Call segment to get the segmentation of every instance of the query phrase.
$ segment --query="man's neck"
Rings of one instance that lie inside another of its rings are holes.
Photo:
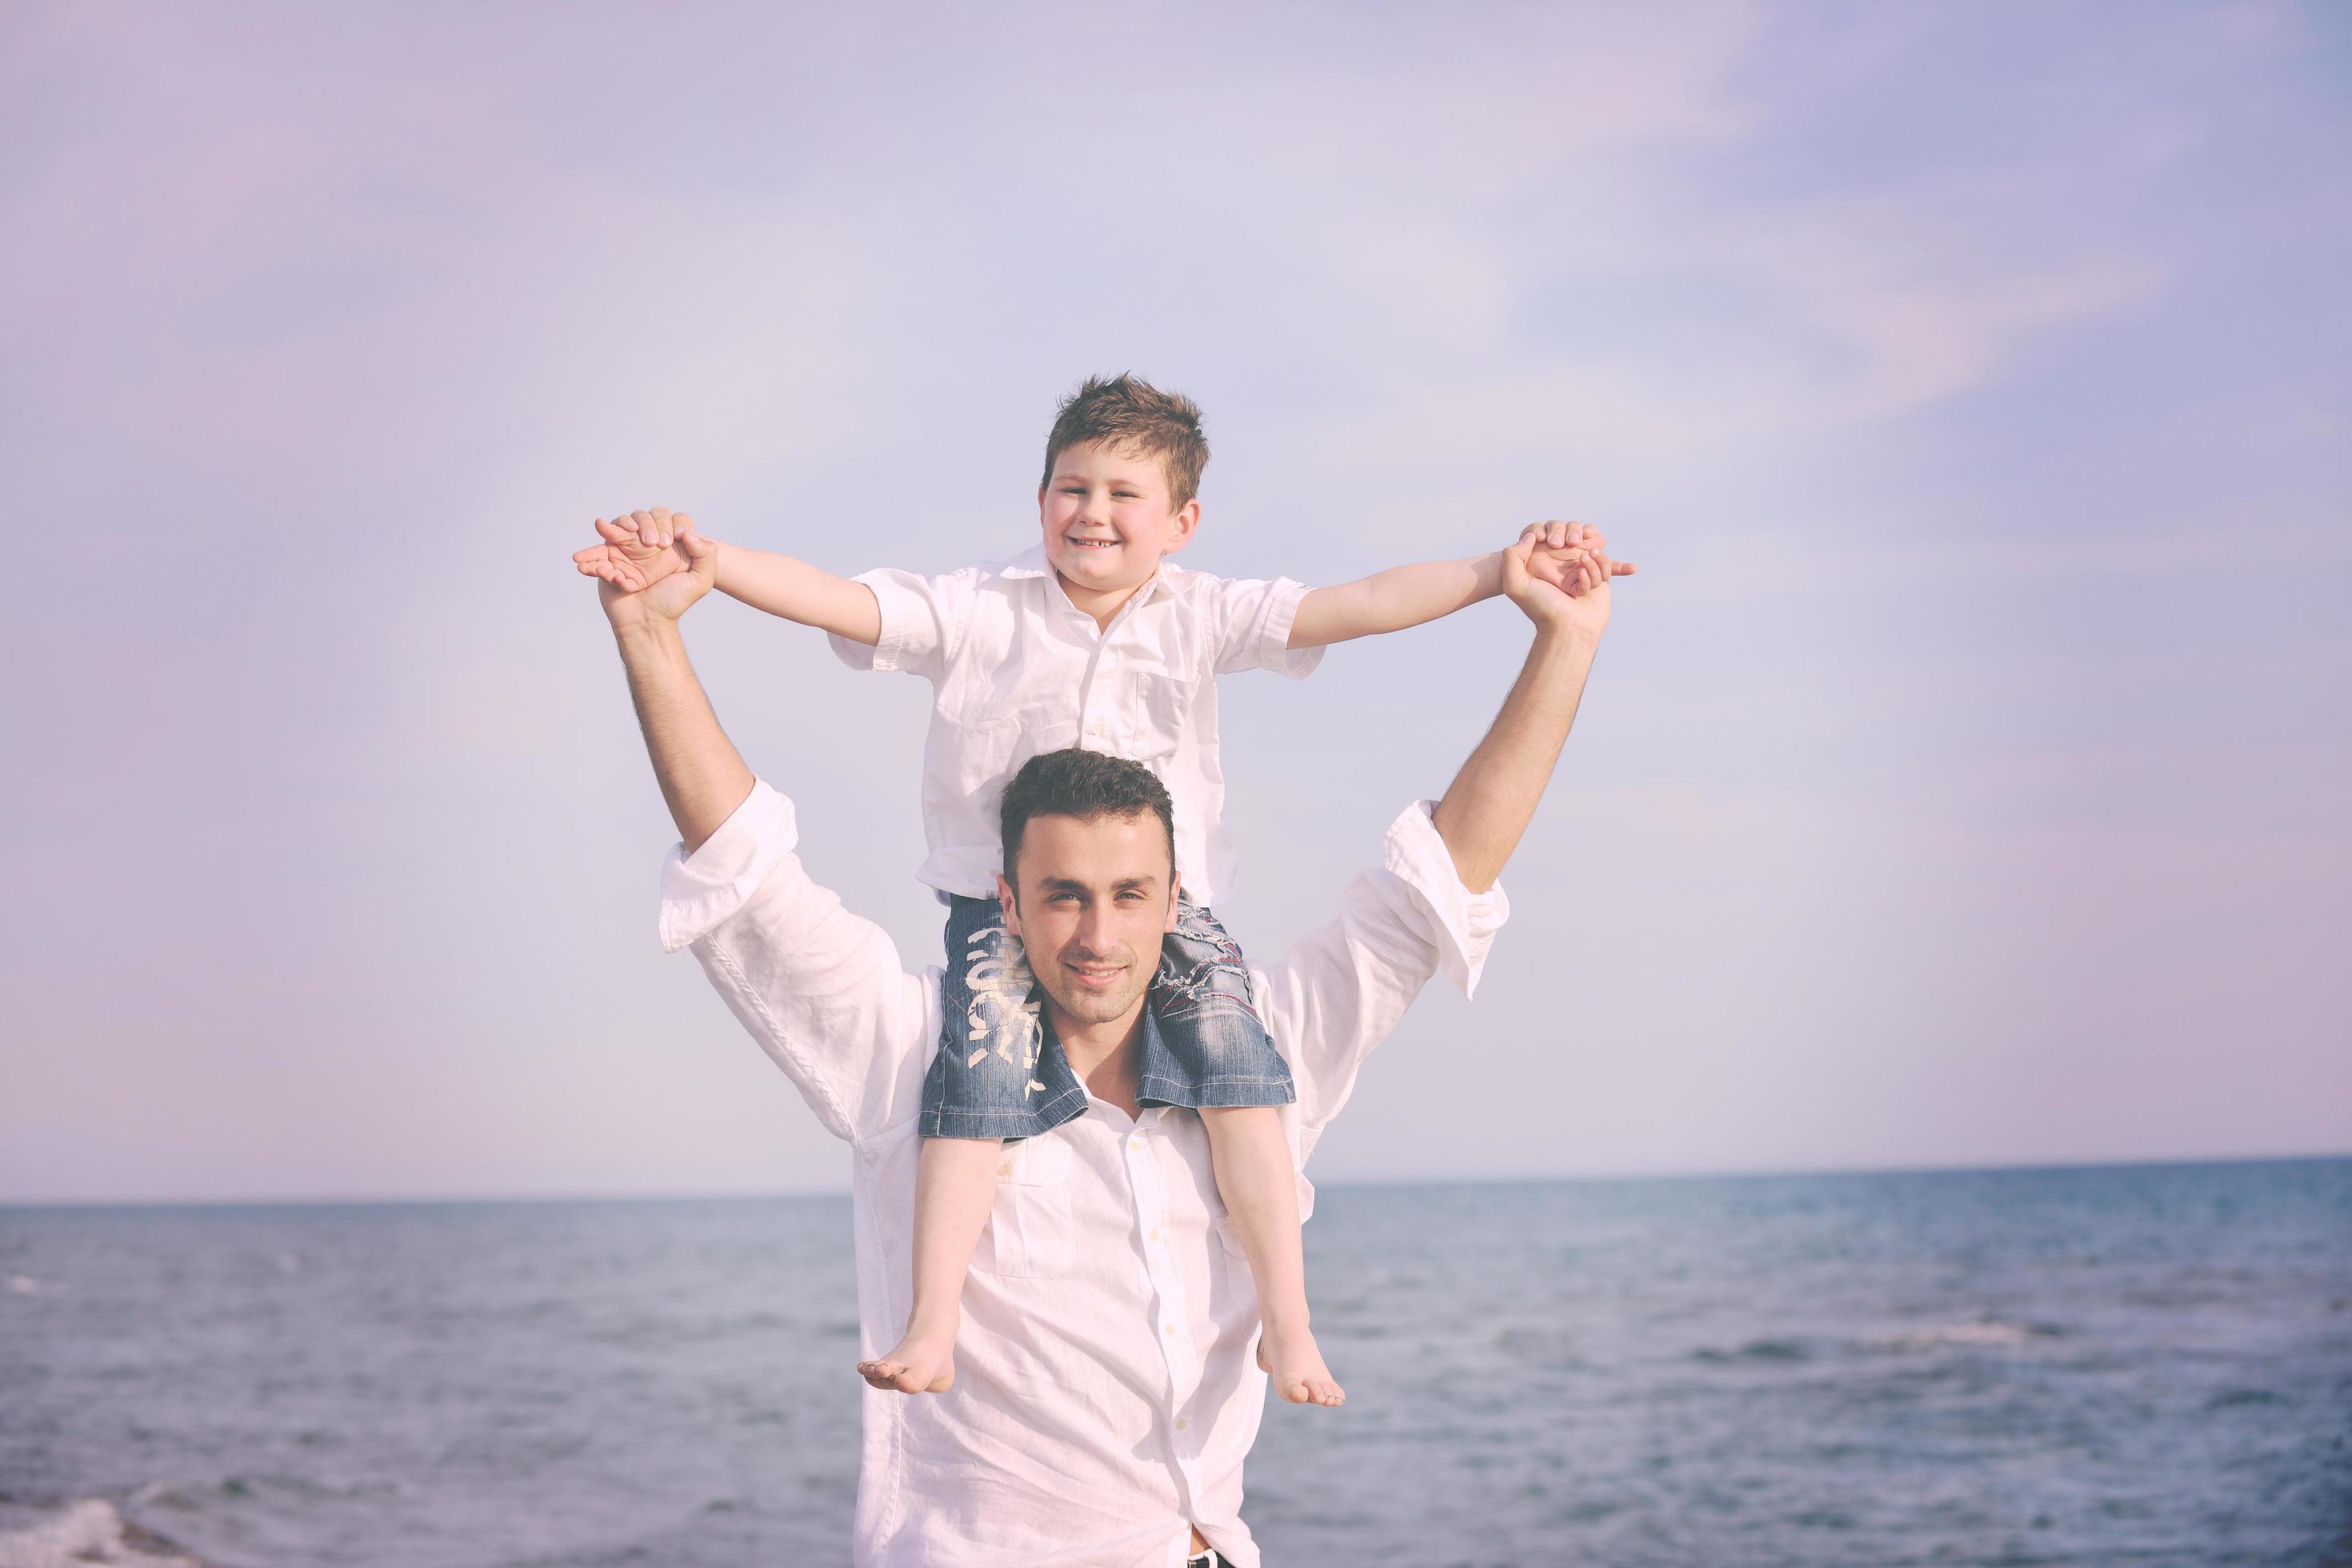
[[[1094,1097],[1119,1107],[1130,1116],[1137,1115],[1138,1058],[1144,1023],[1144,1000],[1140,998],[1126,1016],[1098,1024],[1084,1024],[1073,1019],[1048,997],[1044,1005],[1047,1019],[1072,1070]]]

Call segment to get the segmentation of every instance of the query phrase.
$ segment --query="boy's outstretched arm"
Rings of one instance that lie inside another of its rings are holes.
[[[880,609],[870,588],[789,556],[709,541],[717,552],[716,584],[719,591],[765,612],[872,647],[881,635]],[[636,592],[688,566],[677,539],[694,527],[688,515],[654,507],[612,520],[598,518],[593,525],[604,542],[573,553],[578,569],[625,592]]]
[[[1291,649],[1307,648],[1407,628],[1450,614],[1504,591],[1503,551],[1462,560],[1424,563],[1391,568],[1349,584],[1311,590],[1301,599],[1286,645]],[[1605,550],[1605,538],[1591,525],[1552,521],[1523,531],[1521,544],[1537,535],[1529,569],[1542,580],[1560,586],[1579,556]],[[1637,569],[1633,563],[1612,562],[1612,575],[1630,574]]]

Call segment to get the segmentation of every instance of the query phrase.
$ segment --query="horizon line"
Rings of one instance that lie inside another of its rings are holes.
[[[2210,1165],[2319,1163],[2352,1160],[2352,1148],[2330,1152],[2001,1162],[1880,1166],[1843,1165],[1539,1174],[1339,1178],[1317,1184],[1318,1190],[1392,1187],[1553,1185],[1838,1176],[2026,1173],[2035,1172],[2148,1169]],[[846,1198],[851,1193],[846,1185],[803,1188],[487,1193],[436,1194],[356,1194],[294,1197],[20,1198],[0,1195],[0,1210],[213,1209],[469,1206],[506,1204],[584,1204],[730,1202]]]

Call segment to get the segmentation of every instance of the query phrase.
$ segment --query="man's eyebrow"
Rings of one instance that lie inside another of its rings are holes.
[[[1077,879],[1046,876],[1038,879],[1037,885],[1042,891],[1052,892],[1066,890],[1082,892],[1090,891],[1090,885]],[[1118,879],[1110,886],[1114,891],[1139,889],[1148,890],[1156,888],[1158,880],[1157,875],[1139,875]]]

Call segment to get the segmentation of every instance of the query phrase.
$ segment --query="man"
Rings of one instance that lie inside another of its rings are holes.
[[[1263,1411],[1265,1380],[1250,1357],[1258,1315],[1246,1263],[1219,1208],[1208,1143],[1195,1112],[1138,1105],[1138,1068],[1152,1046],[1144,991],[1175,894],[1170,840],[1148,770],[1116,760],[1057,753],[1024,771],[1007,797],[1027,793],[1006,874],[1048,1024],[1088,1094],[1087,1113],[1005,1149],[994,1205],[965,1289],[953,1390],[921,1401],[867,1392],[854,1554],[860,1565],[1179,1567],[1188,1560],[1257,1568],[1258,1552],[1238,1514],[1244,1462]],[[939,972],[907,974],[888,938],[811,880],[797,858],[793,804],[751,773],[723,733],[688,663],[677,620],[713,584],[716,547],[688,531],[679,538],[694,566],[633,594],[599,583],[657,779],[683,841],[666,868],[660,933],[667,951],[690,944],[730,1007],[853,1154],[856,1250],[864,1353],[887,1345],[906,1315],[921,1082],[940,1029]],[[1528,575],[1533,529],[1506,554],[1505,591],[1535,626],[1534,644],[1500,713],[1438,803],[1410,805],[1389,829],[1379,867],[1359,874],[1332,921],[1250,978],[1265,1023],[1292,1069],[1298,1100],[1283,1112],[1297,1169],[1347,1099],[1362,1061],[1439,969],[1467,992],[1507,910],[1496,878],[1533,816],[1572,721],[1611,605],[1604,561],[1580,598]],[[1299,1175],[1300,1213],[1311,1213],[1312,1189]]]

